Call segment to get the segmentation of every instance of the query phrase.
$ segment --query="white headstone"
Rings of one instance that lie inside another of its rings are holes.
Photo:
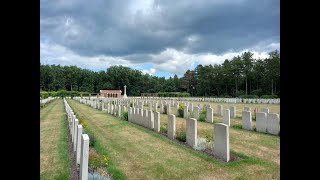
[[[236,106],[230,106],[230,117],[232,118],[236,118]]]
[[[81,143],[81,148],[80,165],[80,175],[79,179],[82,180],[88,180],[88,169],[89,151],[89,136],[87,134],[83,134],[82,136]]]
[[[229,139],[229,126],[225,124],[219,123],[215,123],[214,126],[214,156],[223,160],[227,162],[230,160],[230,156]]]
[[[82,129],[82,125],[78,125],[77,128],[77,143],[76,158],[76,164],[80,164],[80,159],[81,143]]]
[[[256,130],[257,132],[261,132],[266,133],[267,127],[267,113],[263,112],[257,112],[256,115]]]
[[[168,131],[168,137],[174,139],[176,135],[176,119],[175,115],[171,114],[169,115],[168,116],[168,129],[167,127]]]
[[[242,128],[248,130],[252,130],[252,118],[251,111],[242,111]]]
[[[187,138],[186,136],[187,144],[188,144],[192,147],[195,148],[193,147],[197,146],[197,120],[193,118],[188,118],[186,122],[187,128]]]
[[[278,134],[280,130],[280,125],[279,114],[273,113],[268,113],[267,116],[267,132],[274,135],[278,135]]]
[[[160,113],[158,112],[154,112],[154,131],[159,132],[160,132]]]
[[[231,110],[227,109],[223,111],[223,123],[229,126],[230,126],[230,111]]]
[[[210,123],[213,123],[213,109],[209,107],[207,109],[206,121]]]

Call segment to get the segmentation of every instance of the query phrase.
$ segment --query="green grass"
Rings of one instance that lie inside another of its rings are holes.
[[[69,104],[79,117],[84,116],[87,122],[89,128],[95,135],[101,151],[105,150],[116,169],[123,173],[125,178],[130,179],[268,179],[273,175],[279,179],[280,173],[279,156],[275,155],[279,149],[279,137],[230,128],[230,143],[231,151],[241,157],[241,160],[227,163],[222,162],[190,148],[187,148],[165,137],[150,130],[129,122],[121,120],[105,113],[79,103],[73,100],[68,100]],[[202,122],[198,122],[198,131],[199,136],[209,133],[213,133],[213,124]],[[269,146],[259,148],[258,141],[265,138],[273,138],[275,144],[273,149]],[[176,118],[177,124],[183,122],[183,118]]]
[[[120,179],[118,180],[126,179],[126,178],[123,173],[123,172],[118,169],[111,159],[109,159],[108,162],[108,167],[107,169],[109,173],[113,178],[114,179]],[[94,147],[94,149],[101,155],[107,155],[105,156],[109,157],[109,155],[106,149],[105,150],[101,144],[101,143],[97,138]],[[89,127],[84,130],[91,134],[94,134],[90,128]]]
[[[70,179],[69,160],[68,156],[67,133],[67,128],[66,115],[64,111],[63,102],[62,100],[54,100],[44,108],[40,113],[40,179]]]

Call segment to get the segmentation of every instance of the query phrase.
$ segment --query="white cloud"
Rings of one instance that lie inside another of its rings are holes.
[[[148,70],[149,69],[142,70],[143,74],[147,74],[148,73],[150,75],[155,75],[153,74],[157,71],[155,70],[157,69],[151,68]]]
[[[122,58],[115,57],[102,55],[96,56],[91,57],[81,56],[66,48],[60,45],[56,44],[52,44],[48,42],[40,42],[40,62],[43,64],[59,64],[63,66],[67,66],[74,65],[82,68],[89,69],[94,69],[105,70],[109,67],[113,65],[118,65],[129,66],[131,65],[130,61],[126,60]]]
[[[144,63],[135,63],[128,57],[123,57],[107,56],[103,55],[88,57],[79,55],[67,48],[57,44],[53,44],[48,41],[44,42],[40,42],[40,60],[42,64],[58,64],[65,66],[75,65],[82,68],[94,70],[105,70],[109,67],[115,65],[121,65],[132,68],[141,70],[145,74],[155,75],[156,72],[166,72],[173,76],[173,74],[177,74],[180,78],[188,69],[193,70],[197,64],[207,65],[212,64],[219,64],[223,63],[225,59],[231,60],[235,56],[240,55],[244,52],[249,51],[254,53],[254,58],[267,58],[270,51],[254,51],[257,49],[264,50],[260,44],[252,48],[243,50],[238,52],[230,51],[226,53],[221,55],[217,55],[209,53],[204,54],[202,53],[195,54],[191,54],[171,48],[168,48],[161,52],[157,54],[151,54],[147,58]],[[263,48],[268,50],[273,49],[279,45],[275,43],[267,45]],[[143,67],[146,63],[152,65],[147,67]]]
[[[154,63],[154,68],[159,71],[163,71],[168,72],[182,76],[188,69],[193,71],[195,64],[209,65],[210,64],[214,65],[215,64],[219,64],[223,63],[226,59],[230,60],[234,57],[243,53],[249,51],[253,53],[253,58],[261,58],[261,59],[269,57],[268,52],[275,49],[280,45],[276,43],[268,44],[264,49],[269,50],[260,52],[253,50],[257,48],[246,49],[238,52],[231,51],[221,55],[217,55],[209,53],[203,54],[202,53],[196,54],[190,54],[170,48],[168,48],[160,53],[151,55],[152,61]],[[263,48],[259,46],[260,50]]]

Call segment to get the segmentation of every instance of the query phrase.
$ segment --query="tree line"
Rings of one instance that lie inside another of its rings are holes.
[[[253,95],[259,96],[266,95],[276,95],[280,98],[280,52],[276,50],[269,53],[269,57],[264,59],[253,59],[253,52],[245,52],[240,55],[236,56],[231,59],[226,59],[222,64],[206,65],[204,66],[200,64],[193,70],[187,70],[181,78],[176,75],[172,78],[159,77],[148,74],[143,74],[141,71],[122,66],[111,66],[105,71],[101,71],[97,72],[86,69],[82,69],[76,66],[44,65],[40,63],[40,91],[57,91],[61,90],[86,92],[93,93],[98,93],[100,89],[119,89],[123,91],[123,86],[127,85],[127,94],[130,96],[140,96],[140,93],[177,92],[186,92],[194,96],[238,97],[246,95],[248,96]]]

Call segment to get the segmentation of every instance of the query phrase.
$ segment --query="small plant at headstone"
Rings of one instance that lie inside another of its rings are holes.
[[[205,108],[201,111],[201,112],[199,116],[199,121],[204,122],[206,119],[207,112]]]
[[[242,125],[240,124],[235,124],[230,126],[233,128],[238,129],[242,129]]]
[[[186,142],[186,131],[179,131],[181,132],[177,132],[177,134],[176,139],[183,142]]]
[[[186,132],[185,128],[186,130],[185,125],[184,123],[180,125],[176,132],[176,139],[183,142],[186,142]]]
[[[160,126],[160,133],[162,133],[166,134],[167,132],[167,124],[166,123],[162,126]]]
[[[97,153],[97,152],[94,148],[90,148],[89,153],[89,162],[88,167],[89,165],[89,173],[91,176],[91,178],[97,179],[108,179],[110,175],[108,174],[107,170],[109,158],[105,155],[101,155]]]
[[[82,125],[83,128],[86,128],[87,126],[87,124],[85,120],[81,118],[81,120],[79,117],[79,124]]]
[[[130,103],[130,107],[133,107],[133,103],[131,101]]]
[[[213,141],[211,140],[212,141],[207,141],[207,139],[205,138],[198,137],[197,140],[197,145],[195,147],[196,150],[202,150],[209,149],[213,149]]]
[[[179,104],[178,109],[178,115],[179,117],[183,117],[184,107],[182,104]]]
[[[205,135],[206,142],[214,141],[213,140],[213,133],[210,133]]]
[[[122,117],[124,120],[128,121],[128,112],[126,111],[124,112],[122,112]]]
[[[87,132],[84,130],[83,129],[83,134],[87,134],[89,137],[89,147],[94,147],[96,140],[95,136],[91,133]]]

